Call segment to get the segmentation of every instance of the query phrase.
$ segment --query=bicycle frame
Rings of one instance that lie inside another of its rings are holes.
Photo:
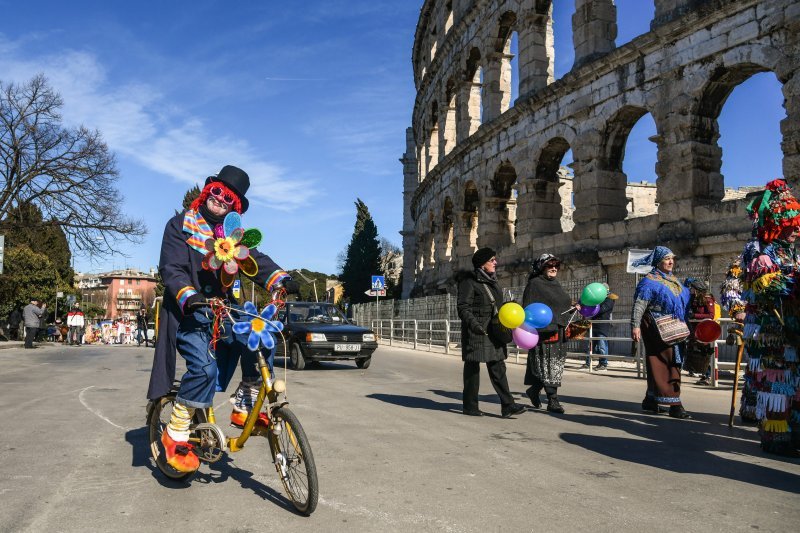
[[[240,435],[236,437],[228,437],[227,443],[229,451],[234,452],[241,450],[252,433],[264,403],[267,398],[271,399],[268,411],[268,417],[272,421],[272,411],[277,399],[270,374],[269,367],[262,353],[259,351],[257,355],[259,369],[262,379],[262,384],[259,390],[256,401],[247,417],[242,431]]]

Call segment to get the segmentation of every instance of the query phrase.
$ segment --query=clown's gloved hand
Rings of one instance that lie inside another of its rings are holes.
[[[207,299],[200,294],[193,294],[188,297],[183,306],[183,311],[185,315],[187,315],[207,305]]]

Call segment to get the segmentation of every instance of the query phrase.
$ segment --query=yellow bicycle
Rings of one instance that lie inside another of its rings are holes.
[[[200,460],[207,463],[217,462],[228,452],[239,452],[251,436],[266,437],[275,468],[288,495],[296,509],[304,515],[311,515],[317,506],[319,493],[318,478],[310,443],[297,417],[288,407],[285,381],[272,378],[269,366],[263,354],[258,350],[257,359],[262,382],[255,404],[247,417],[239,436],[227,437],[216,421],[213,408],[196,409],[190,428],[190,439]],[[169,394],[148,404],[147,415],[151,452],[157,466],[167,477],[176,480],[189,480],[195,474],[177,471],[167,464],[161,438],[170,420],[179,384],[175,383]],[[257,423],[260,413],[264,413],[268,420],[267,426]]]

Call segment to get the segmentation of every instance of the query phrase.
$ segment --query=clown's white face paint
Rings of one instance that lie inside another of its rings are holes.
[[[220,201],[210,194],[205,204],[207,208],[214,216],[223,217],[229,213],[232,207]]]

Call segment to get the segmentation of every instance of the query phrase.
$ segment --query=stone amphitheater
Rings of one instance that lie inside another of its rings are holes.
[[[681,256],[680,265],[707,269],[718,280],[751,232],[745,211],[747,191],[725,192],[717,117],[733,89],[756,73],[772,71],[782,85],[786,115],[781,124],[784,177],[794,186],[800,185],[800,24],[800,0],[654,0],[655,13],[648,32],[617,47],[617,11],[613,0],[576,0],[572,24],[575,62],[570,72],[554,80],[553,0],[424,0],[415,36],[411,61],[417,93],[404,156],[403,297],[454,292],[453,273],[469,266],[475,248],[492,245],[503,259],[499,272],[503,286],[523,286],[532,260],[545,250],[565,259],[565,279],[603,279],[620,283],[632,276],[626,274],[627,249],[668,245]],[[629,183],[622,167],[627,139],[635,123],[648,113],[656,124],[656,184]],[[512,103],[512,35],[517,41],[518,96]],[[573,157],[569,176],[560,163],[570,149]]]

